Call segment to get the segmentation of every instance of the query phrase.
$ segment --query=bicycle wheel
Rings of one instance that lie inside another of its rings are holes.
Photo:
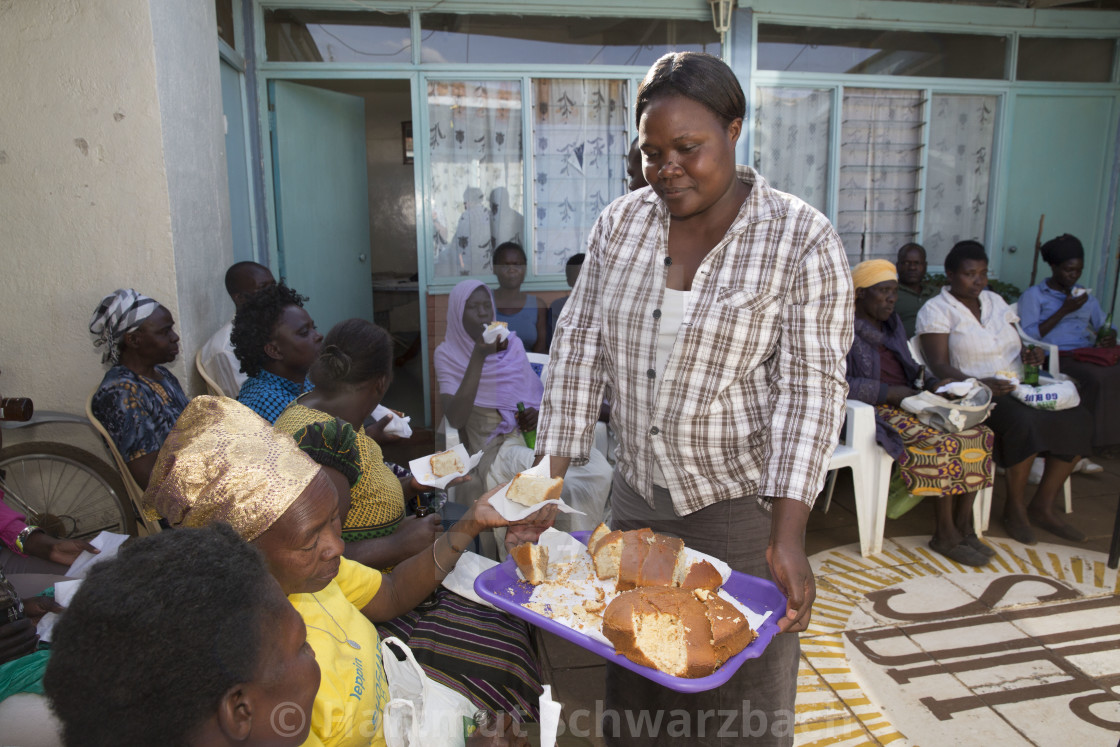
[[[89,538],[103,530],[136,535],[136,522],[125,487],[114,469],[87,451],[65,444],[46,442],[30,442],[0,449],[0,469],[6,471],[4,503],[21,513],[28,513],[28,523],[41,527],[50,534],[62,538]]]

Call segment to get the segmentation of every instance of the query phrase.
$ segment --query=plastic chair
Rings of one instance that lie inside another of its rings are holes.
[[[95,416],[92,410],[92,400],[97,391],[96,388],[86,400],[86,414],[91,424],[98,432],[112,456],[121,479],[124,484],[136,515],[138,534],[142,536],[150,535],[162,530],[157,520],[149,520],[142,508],[142,501],[144,493],[127,467],[126,463],[108,432],[103,425]]]
[[[882,552],[892,458],[876,444],[874,407],[865,403],[849,399],[846,403],[846,420],[841,442],[835,449],[828,466],[830,474],[823,510],[828,511],[836,469],[851,469],[859,530],[861,555],[865,557]]]
[[[1023,329],[1019,321],[1015,321],[1013,325],[1018,333],[1023,343],[1036,346],[1045,350],[1048,357],[1048,362],[1047,369],[1051,375],[1057,375],[1059,372],[1059,362],[1060,352],[1058,346],[1030,337]],[[1011,310],[1018,318],[1017,302],[1010,305]],[[1071,510],[1067,506],[1067,513]]]
[[[229,397],[209,374],[203,365],[201,359],[201,351],[197,351],[195,358],[195,365],[207,388],[207,393],[214,396],[224,396]]]

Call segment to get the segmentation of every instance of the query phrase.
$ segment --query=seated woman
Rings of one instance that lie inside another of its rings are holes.
[[[94,347],[105,347],[102,363],[112,363],[92,399],[91,408],[94,416],[108,432],[131,474],[141,488],[146,488],[155,461],[164,439],[189,401],[176,377],[162,365],[173,361],[179,353],[179,337],[174,330],[174,320],[170,312],[154,300],[131,289],[119,289],[102,300],[91,319],[89,330],[95,337]]]
[[[494,293],[496,315],[494,320],[506,322],[511,330],[517,334],[528,352],[547,353],[547,331],[548,309],[537,297],[520,290],[525,278],[527,263],[526,255],[520,244],[507,242],[499,245],[493,252],[493,268],[498,280],[499,287]]]
[[[441,587],[419,607],[394,619],[378,623],[378,633],[383,636],[394,636],[406,642],[429,676],[459,692],[483,709],[494,712],[524,713],[534,720],[537,716],[541,677],[531,651],[527,626],[495,609],[479,604]],[[344,515],[350,492],[359,481],[364,470],[355,432],[350,424],[336,419],[309,425],[299,430],[294,436],[301,449],[317,462],[332,480],[340,496],[340,512]],[[446,504],[442,511],[448,508],[457,504]],[[451,526],[445,517],[444,527]]]
[[[1083,406],[1061,411],[1044,411],[1025,405],[1011,395],[1014,388],[1005,376],[1020,376],[1022,363],[1042,364],[1044,355],[1041,349],[1024,350],[1012,322],[1014,317],[1005,301],[997,294],[986,290],[988,262],[983,246],[973,240],[956,243],[944,261],[949,284],[919,310],[916,327],[927,363],[934,374],[943,378],[979,378],[993,391],[995,406],[986,424],[995,434],[994,460],[1007,471],[1007,496],[1003,513],[1003,525],[1010,536],[1027,545],[1036,543],[1032,524],[1073,542],[1085,541],[1085,534],[1065,522],[1056,512],[1056,500],[1078,457],[1089,452],[1093,418]],[[1036,492],[1028,507],[1025,491],[1031,463],[1036,454],[1045,457],[1045,470]]]
[[[995,552],[978,538],[972,525],[972,509],[977,490],[991,485],[993,433],[982,426],[951,434],[923,425],[916,417],[899,408],[902,400],[919,392],[914,385],[920,369],[910,353],[902,320],[894,310],[899,280],[894,265],[886,260],[868,260],[852,269],[856,297],[853,347],[847,357],[846,377],[849,385],[849,397],[876,406],[876,439],[898,464],[902,478],[911,495],[937,497],[935,532],[929,542],[930,549],[968,566],[985,566]],[[923,384],[932,392],[942,381],[929,375]]]
[[[1018,301],[1018,311],[1024,332],[1030,336],[1058,346],[1061,352],[1093,347],[1112,348],[1116,346],[1116,330],[1110,329],[1098,337],[1106,317],[1097,299],[1077,282],[1084,268],[1084,250],[1080,241],[1072,235],[1064,234],[1045,243],[1041,248],[1041,256],[1051,267],[1052,276],[1024,292]],[[1062,355],[1061,370],[1078,381],[1082,401],[1093,414],[1092,446],[1096,449],[1120,446],[1120,415],[1116,403],[1120,402],[1120,366],[1098,364]]]
[[[542,382],[530,365],[520,338],[512,334],[505,343],[485,343],[483,329],[494,320],[494,301],[489,288],[478,280],[465,280],[456,285],[450,294],[446,337],[435,352],[434,363],[440,387],[443,411],[450,425],[459,429],[470,452],[483,451],[483,457],[477,469],[488,488],[508,482],[519,472],[532,467],[535,458],[533,449],[527,447],[521,432],[534,430],[543,390]],[[559,514],[557,528],[565,531],[591,530],[604,519],[613,471],[605,455],[592,449],[586,464],[570,468],[565,476],[562,496],[567,503],[584,514]],[[518,402],[524,405],[524,412],[517,411]]]
[[[231,334],[231,341],[243,372],[249,377],[242,386],[236,399],[270,422],[274,422],[292,400],[311,388],[308,372],[319,353],[323,337],[318,332],[313,321],[302,305],[307,299],[281,282],[254,293],[236,313]]]
[[[144,503],[166,518],[173,527],[198,527],[225,521],[263,553],[271,573],[307,625],[307,639],[323,672],[311,714],[311,734],[307,744],[343,747],[384,743],[383,713],[389,694],[374,621],[389,620],[414,608],[435,589],[456,564],[462,551],[482,530],[507,524],[483,498],[437,541],[384,574],[342,557],[338,492],[325,472],[297,447],[293,438],[273,429],[245,407],[230,399],[202,396],[193,401],[172,433],[155,469]]]
[[[147,745],[156,742],[181,745],[300,745],[308,737],[310,723],[304,714],[311,711],[320,679],[320,668],[307,642],[307,628],[271,575],[262,555],[223,523],[212,528],[165,532],[126,543],[116,557],[94,567],[54,629],[51,658],[43,683],[68,745]]]

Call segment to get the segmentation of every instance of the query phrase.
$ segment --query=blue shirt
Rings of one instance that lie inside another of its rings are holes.
[[[1019,299],[1018,310],[1021,326],[1027,335],[1058,346],[1060,350],[1071,350],[1095,345],[1097,331],[1104,322],[1104,314],[1096,298],[1092,296],[1081,308],[1065,317],[1045,336],[1040,335],[1040,323],[1054,315],[1067,298],[1066,294],[1049,287],[1047,280],[1026,290]]]
[[[117,364],[107,371],[91,403],[92,413],[108,432],[122,457],[127,462],[158,452],[163,442],[189,401],[174,375],[162,366],[155,366],[156,371],[162,376],[161,380],[150,379],[137,374],[125,366]]]
[[[273,424],[293,399],[314,388],[309,378],[305,378],[302,385],[262,369],[256,376],[248,378],[241,387],[237,400]]]
[[[535,296],[527,294],[524,307],[515,314],[505,314],[496,309],[496,320],[506,322],[510,330],[517,333],[527,351],[531,350],[537,341],[537,326],[539,302]]]

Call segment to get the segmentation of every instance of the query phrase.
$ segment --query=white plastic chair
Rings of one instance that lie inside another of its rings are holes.
[[[231,396],[224,392],[220,386],[204,367],[201,358],[201,350],[195,355],[195,365],[207,388],[207,393],[214,396]]]
[[[136,515],[138,535],[143,536],[152,535],[162,530],[158,521],[149,518],[142,507],[144,493],[129,470],[126,463],[105,427],[94,415],[92,409],[92,400],[97,391],[96,388],[86,402],[86,415],[92,425],[97,431],[107,446],[113,456],[116,467],[121,479],[124,484]]]
[[[876,444],[874,407],[865,403],[849,399],[846,403],[846,420],[841,442],[836,448],[829,463],[828,471],[846,468],[851,469],[859,530],[861,555],[865,557],[882,552],[882,545],[885,525],[892,458]]]
[[[1047,369],[1051,375],[1056,376],[1059,372],[1059,360],[1060,352],[1058,346],[1030,337],[1023,329],[1020,322],[1016,320],[1013,324],[1023,343],[1036,346],[1045,350],[1048,357],[1048,364]],[[1016,303],[1009,305],[1013,314],[1018,317],[1017,301]]]

